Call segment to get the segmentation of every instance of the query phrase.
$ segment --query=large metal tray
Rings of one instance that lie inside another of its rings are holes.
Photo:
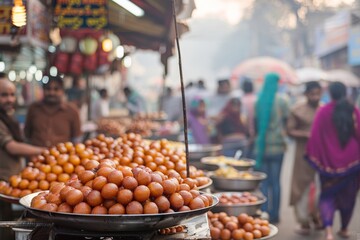
[[[6,202],[14,204],[19,204],[19,202],[20,198],[10,196],[2,194],[0,194],[0,200],[6,201]]]
[[[219,190],[234,191],[253,191],[257,189],[259,185],[262,180],[266,179],[267,175],[265,173],[259,172],[251,172],[255,177],[251,179],[232,178],[220,177],[210,173],[210,177],[213,181],[213,185],[215,189]]]
[[[30,207],[32,199],[40,193],[33,193],[20,199],[20,203],[33,214],[38,217],[45,219],[56,224],[56,225],[83,230],[96,231],[138,231],[152,230],[171,227],[177,225],[182,221],[207,212],[218,203],[218,198],[213,195],[213,204],[208,207],[200,209],[184,212],[153,214],[144,214],[136,215],[130,214],[108,215],[74,214],[66,213],[50,212],[37,209]]]
[[[250,194],[257,196],[259,200],[257,202],[251,203],[226,204],[222,204],[220,203],[212,209],[212,212],[216,213],[221,212],[225,212],[229,215],[233,215],[237,216],[241,214],[241,213],[245,213],[252,216],[258,215],[257,214],[260,209],[261,205],[265,203],[267,200],[265,196],[262,193],[258,192],[253,192]],[[239,192],[240,193],[234,192],[219,192],[214,194],[215,196],[219,198],[222,194],[230,195],[235,194],[241,195],[243,193]]]

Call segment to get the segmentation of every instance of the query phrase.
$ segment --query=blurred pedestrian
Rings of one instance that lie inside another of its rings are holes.
[[[197,96],[198,89],[196,85],[197,84],[193,84],[195,83],[191,81],[186,85],[185,90],[185,95],[186,105],[189,106],[191,105],[192,100],[196,98]]]
[[[233,157],[238,149],[244,151],[247,144],[248,130],[244,121],[241,114],[241,101],[237,98],[231,98],[219,116],[217,120],[217,124],[216,125],[218,134],[220,139],[223,146],[223,154],[229,157]]]
[[[182,115],[182,104],[180,96],[175,96],[173,92],[173,88],[167,87],[165,91],[165,95],[161,96],[160,98],[160,102],[162,110],[164,111],[167,116],[167,120],[172,121],[178,121]]]
[[[245,114],[249,137],[248,144],[248,146],[245,153],[245,156],[251,158],[253,157],[254,143],[255,134],[254,119],[254,113],[255,105],[257,98],[256,94],[254,93],[253,84],[250,79],[247,79],[243,81],[242,85],[242,89],[244,93],[241,100],[242,102]]]
[[[231,88],[230,81],[227,79],[223,79],[218,81],[218,85],[216,94],[210,97],[209,102],[209,106],[212,106],[209,109],[208,113],[210,117],[215,117],[219,115],[223,109],[230,99],[231,97]]]
[[[203,79],[199,79],[201,80],[198,80],[197,85],[198,89],[202,89],[205,90],[206,88],[205,83]]]
[[[136,115],[140,113],[145,113],[147,112],[146,103],[143,97],[137,92],[131,88],[129,87],[125,87],[123,90],[126,98],[127,100],[126,106],[128,110],[130,115],[132,116]]]
[[[21,157],[29,157],[40,154],[42,152],[43,148],[32,146],[23,142],[23,136],[20,129],[19,123],[14,118],[16,99],[16,86],[6,78],[4,74],[0,74],[0,148],[0,180],[9,181],[9,177],[20,172],[23,167]],[[9,202],[0,201],[0,221],[5,221],[14,220],[11,205]],[[14,239],[12,229],[0,228],[0,239]]]
[[[205,101],[200,98],[196,98],[192,100],[192,101],[189,108],[188,121],[189,125],[189,129],[191,133],[194,143],[199,144],[209,144],[210,142],[209,134],[208,121],[206,117],[206,108]]]
[[[62,142],[72,141],[73,142],[80,142],[81,133],[81,126],[79,112],[77,108],[73,104],[69,103],[64,100],[64,87],[62,79],[59,77],[50,77],[49,82],[43,85],[44,96],[43,100],[31,104],[28,110],[24,131],[26,136],[32,145],[33,144],[39,146],[50,147]]]
[[[271,223],[279,223],[280,193],[280,180],[281,170],[284,153],[286,149],[285,136],[285,127],[289,109],[287,100],[281,95],[277,93],[278,87],[278,83],[280,78],[278,74],[274,73],[270,73],[266,75],[263,87],[256,104],[255,116],[256,122],[256,145],[255,149],[256,157],[256,168],[267,174],[267,178],[262,182],[261,187],[262,192],[267,196],[268,200],[262,207],[263,210],[269,213]]]
[[[321,93],[322,93],[320,84],[314,81],[306,83],[305,92],[306,100],[298,102],[291,110],[287,123],[287,131],[288,135],[294,138],[296,142],[295,158],[292,177],[290,201],[290,205],[294,207],[296,219],[300,227],[295,231],[298,233],[304,235],[310,234],[310,223],[314,223],[317,228],[321,228],[321,225],[317,208],[317,201],[314,195],[313,201],[310,201],[311,187],[314,186],[315,180],[315,170],[303,159],[306,152],[306,144],[309,138],[312,124],[317,110],[320,104]]]
[[[344,84],[336,81],[329,86],[329,91],[332,101],[323,107],[319,109],[316,115],[309,140],[307,146],[307,158],[310,163],[320,174],[321,190],[319,204],[320,212],[323,224],[326,229],[326,240],[333,240],[332,228],[335,210],[339,210],[341,219],[341,227],[338,233],[341,237],[349,238],[348,226],[352,216],[359,187],[360,165],[359,158],[360,160],[360,111],[353,106],[346,97],[346,88]]]
[[[110,112],[110,104],[109,100],[108,91],[105,89],[100,89],[99,91],[99,95],[100,97],[94,102],[92,112],[92,120],[96,121],[104,117],[105,117],[109,116]]]
[[[201,80],[198,80],[197,85],[197,90],[195,95],[198,97],[200,97],[206,101],[207,102],[210,96],[210,93],[205,84],[205,81],[203,79],[199,79]]]

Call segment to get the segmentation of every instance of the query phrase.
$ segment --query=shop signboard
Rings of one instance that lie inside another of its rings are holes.
[[[350,29],[350,33],[348,45],[348,61],[349,65],[355,66],[359,66],[360,64],[360,24],[354,26]]]
[[[108,17],[107,0],[56,0],[55,3],[54,14],[57,18],[57,27],[64,29],[70,29],[74,30],[81,29],[102,29],[106,27],[108,23]]]
[[[12,24],[11,23],[11,12],[12,8],[11,4],[7,5],[3,4],[4,5],[0,5],[0,35],[9,35],[10,33]]]
[[[316,34],[315,53],[317,56],[322,57],[341,49],[347,46],[349,38],[349,30],[351,22],[351,15],[349,11],[343,11],[326,20],[324,24],[318,27]]]

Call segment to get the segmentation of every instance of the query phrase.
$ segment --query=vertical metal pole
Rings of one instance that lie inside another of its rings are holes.
[[[180,78],[181,86],[182,102],[183,108],[184,128],[185,149],[186,157],[186,165],[187,177],[191,176],[190,175],[189,164],[190,166],[189,160],[189,156],[188,137],[188,133],[187,135],[188,130],[187,113],[186,109],[185,92],[183,77],[181,54],[179,40],[176,17],[175,4],[175,0],[173,0],[173,5],[172,3],[173,11],[173,20],[175,28],[176,37],[177,53],[178,53],[179,67]]]
[[[87,120],[90,121],[91,119],[91,113],[92,115],[91,111],[92,107],[91,106],[91,93],[90,78],[90,74],[88,73],[85,74],[86,84],[86,95],[87,111]]]

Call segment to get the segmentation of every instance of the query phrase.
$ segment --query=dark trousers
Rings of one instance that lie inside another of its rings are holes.
[[[261,190],[267,198],[267,202],[262,206],[262,210],[268,212],[270,216],[270,221],[274,223],[279,222],[279,215],[280,205],[281,193],[280,180],[281,170],[283,158],[284,154],[275,154],[273,155],[266,155],[264,156],[260,170],[261,171],[267,174],[267,178],[261,183]]]
[[[0,221],[12,221],[13,219],[13,212],[11,206],[11,204],[3,201],[0,201]],[[10,240],[15,239],[15,235],[11,228],[4,228],[0,227],[0,239],[3,240]]]

